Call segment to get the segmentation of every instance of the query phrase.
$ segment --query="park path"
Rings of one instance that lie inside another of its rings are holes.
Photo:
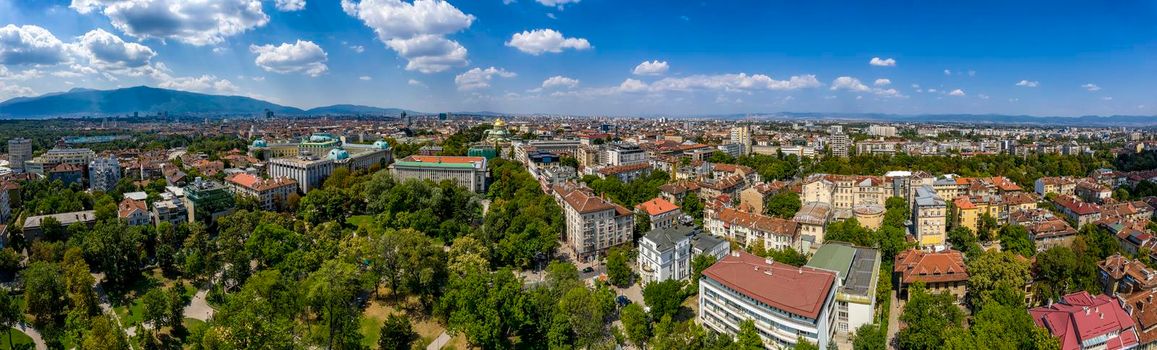
[[[444,331],[432,342],[427,346],[426,350],[439,350],[449,342],[452,338]]]
[[[199,289],[195,294],[188,305],[183,309],[184,317],[195,319],[202,321],[207,321],[211,318],[215,311],[207,302],[206,298],[209,288]]]
[[[18,325],[18,329],[25,334],[29,336],[32,340],[34,344],[36,350],[47,350],[47,346],[41,334],[37,330],[30,326],[22,322]]]
[[[106,293],[101,285],[101,282],[104,278],[103,274],[92,274],[95,282],[94,287],[98,297],[99,307],[104,314],[110,315],[117,324],[118,328],[122,329],[126,335],[126,339],[131,339],[135,334],[135,328],[130,329],[126,329],[119,316],[113,309]],[[130,340],[128,343],[130,350],[135,350],[135,348]]]
[[[902,311],[902,307],[899,302],[897,293],[894,289],[890,294],[891,299],[888,324],[887,335],[886,341],[889,349],[896,349],[896,336],[899,332],[900,324],[899,318]]]

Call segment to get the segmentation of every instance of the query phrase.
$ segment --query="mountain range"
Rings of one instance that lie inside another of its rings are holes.
[[[209,115],[262,115],[266,109],[278,115],[307,116],[338,115],[364,115],[397,117],[403,112],[412,115],[423,113],[403,109],[344,104],[305,109],[277,104],[248,97],[215,95],[142,86],[110,90],[76,89],[32,97],[16,97],[0,103],[0,119],[31,119],[53,117],[67,117],[142,114],[157,114],[163,112],[176,115],[204,114]],[[1157,116],[1090,116],[1068,117],[989,114],[930,114],[904,115],[877,113],[835,113],[779,112],[777,113],[739,114],[687,117],[736,120],[762,119],[767,120],[831,120],[875,122],[935,122],[969,124],[1001,124],[1079,126],[1112,126],[1145,127],[1157,126]],[[487,117],[505,115],[499,112],[463,112],[454,114]]]
[[[398,116],[405,110],[396,108],[388,108],[343,104],[313,108],[308,110],[281,105],[248,97],[214,95],[142,86],[109,90],[97,90],[77,88],[65,92],[51,93],[34,97],[16,97],[0,103],[0,119],[28,119],[61,116],[120,115],[137,113],[154,114],[165,112],[176,115],[199,114],[261,115],[267,109],[278,115],[365,115]],[[412,114],[417,112],[405,111]]]

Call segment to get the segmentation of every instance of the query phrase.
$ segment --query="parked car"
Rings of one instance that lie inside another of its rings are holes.
[[[619,295],[616,299],[617,304],[621,307],[624,307],[632,303],[630,299],[629,299],[624,295]]]
[[[581,271],[584,273],[589,273],[594,272],[594,268],[588,266]]]

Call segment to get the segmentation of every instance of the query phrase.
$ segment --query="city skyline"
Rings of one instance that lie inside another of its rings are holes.
[[[386,0],[336,1],[276,0],[187,1],[89,0],[26,2],[0,0],[0,99],[64,91],[74,87],[106,89],[144,85],[208,93],[248,96],[302,108],[345,103],[428,111],[639,115],[771,112],[894,113],[898,114],[987,113],[1071,116],[1084,115],[1151,115],[1157,113],[1156,83],[1140,77],[1156,76],[1157,5],[1144,2],[1085,4],[971,2],[967,4],[845,4],[830,2],[799,4],[744,3],[738,4],[555,0],[413,1]]]

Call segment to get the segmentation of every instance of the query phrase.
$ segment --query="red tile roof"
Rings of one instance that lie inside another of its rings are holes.
[[[898,253],[895,259],[894,272],[901,273],[901,282],[907,284],[919,281],[927,283],[944,282],[967,281],[969,277],[962,255],[959,251],[949,250],[938,252],[927,252],[919,250],[909,250]]]
[[[662,198],[655,198],[653,199],[636,205],[636,209],[642,210],[648,213],[649,215],[654,216],[670,212],[678,209],[680,207]]]
[[[134,214],[133,213],[138,211],[143,212],[148,212],[147,204],[143,201],[139,201],[128,199],[126,198],[119,203],[118,218],[126,218]]]
[[[651,165],[647,163],[639,163],[637,164],[624,165],[616,166],[611,166],[602,168],[598,170],[599,173],[605,175],[615,175],[628,172],[634,171],[638,171],[651,168]]]
[[[1054,202],[1058,205],[1077,215],[1081,216],[1095,214],[1101,211],[1100,207],[1095,204],[1087,203],[1068,195],[1062,195],[1055,197]]]
[[[285,177],[270,179],[264,179],[257,176],[246,173],[238,173],[226,178],[226,181],[234,184],[260,192],[288,186],[296,186],[298,181]]]
[[[1073,350],[1082,349],[1082,342],[1113,332],[1119,332],[1118,336],[1109,340],[1103,349],[1110,350],[1129,348],[1139,345],[1133,320],[1122,308],[1114,298],[1104,295],[1092,296],[1086,291],[1063,296],[1060,303],[1044,307],[1033,308],[1028,311],[1037,325],[1045,328],[1055,337],[1059,339],[1063,350]]]
[[[796,314],[814,319],[818,318],[834,285],[835,273],[809,267],[796,267],[780,263],[775,263],[760,257],[737,250],[702,272],[704,275],[732,289],[768,305]]]

